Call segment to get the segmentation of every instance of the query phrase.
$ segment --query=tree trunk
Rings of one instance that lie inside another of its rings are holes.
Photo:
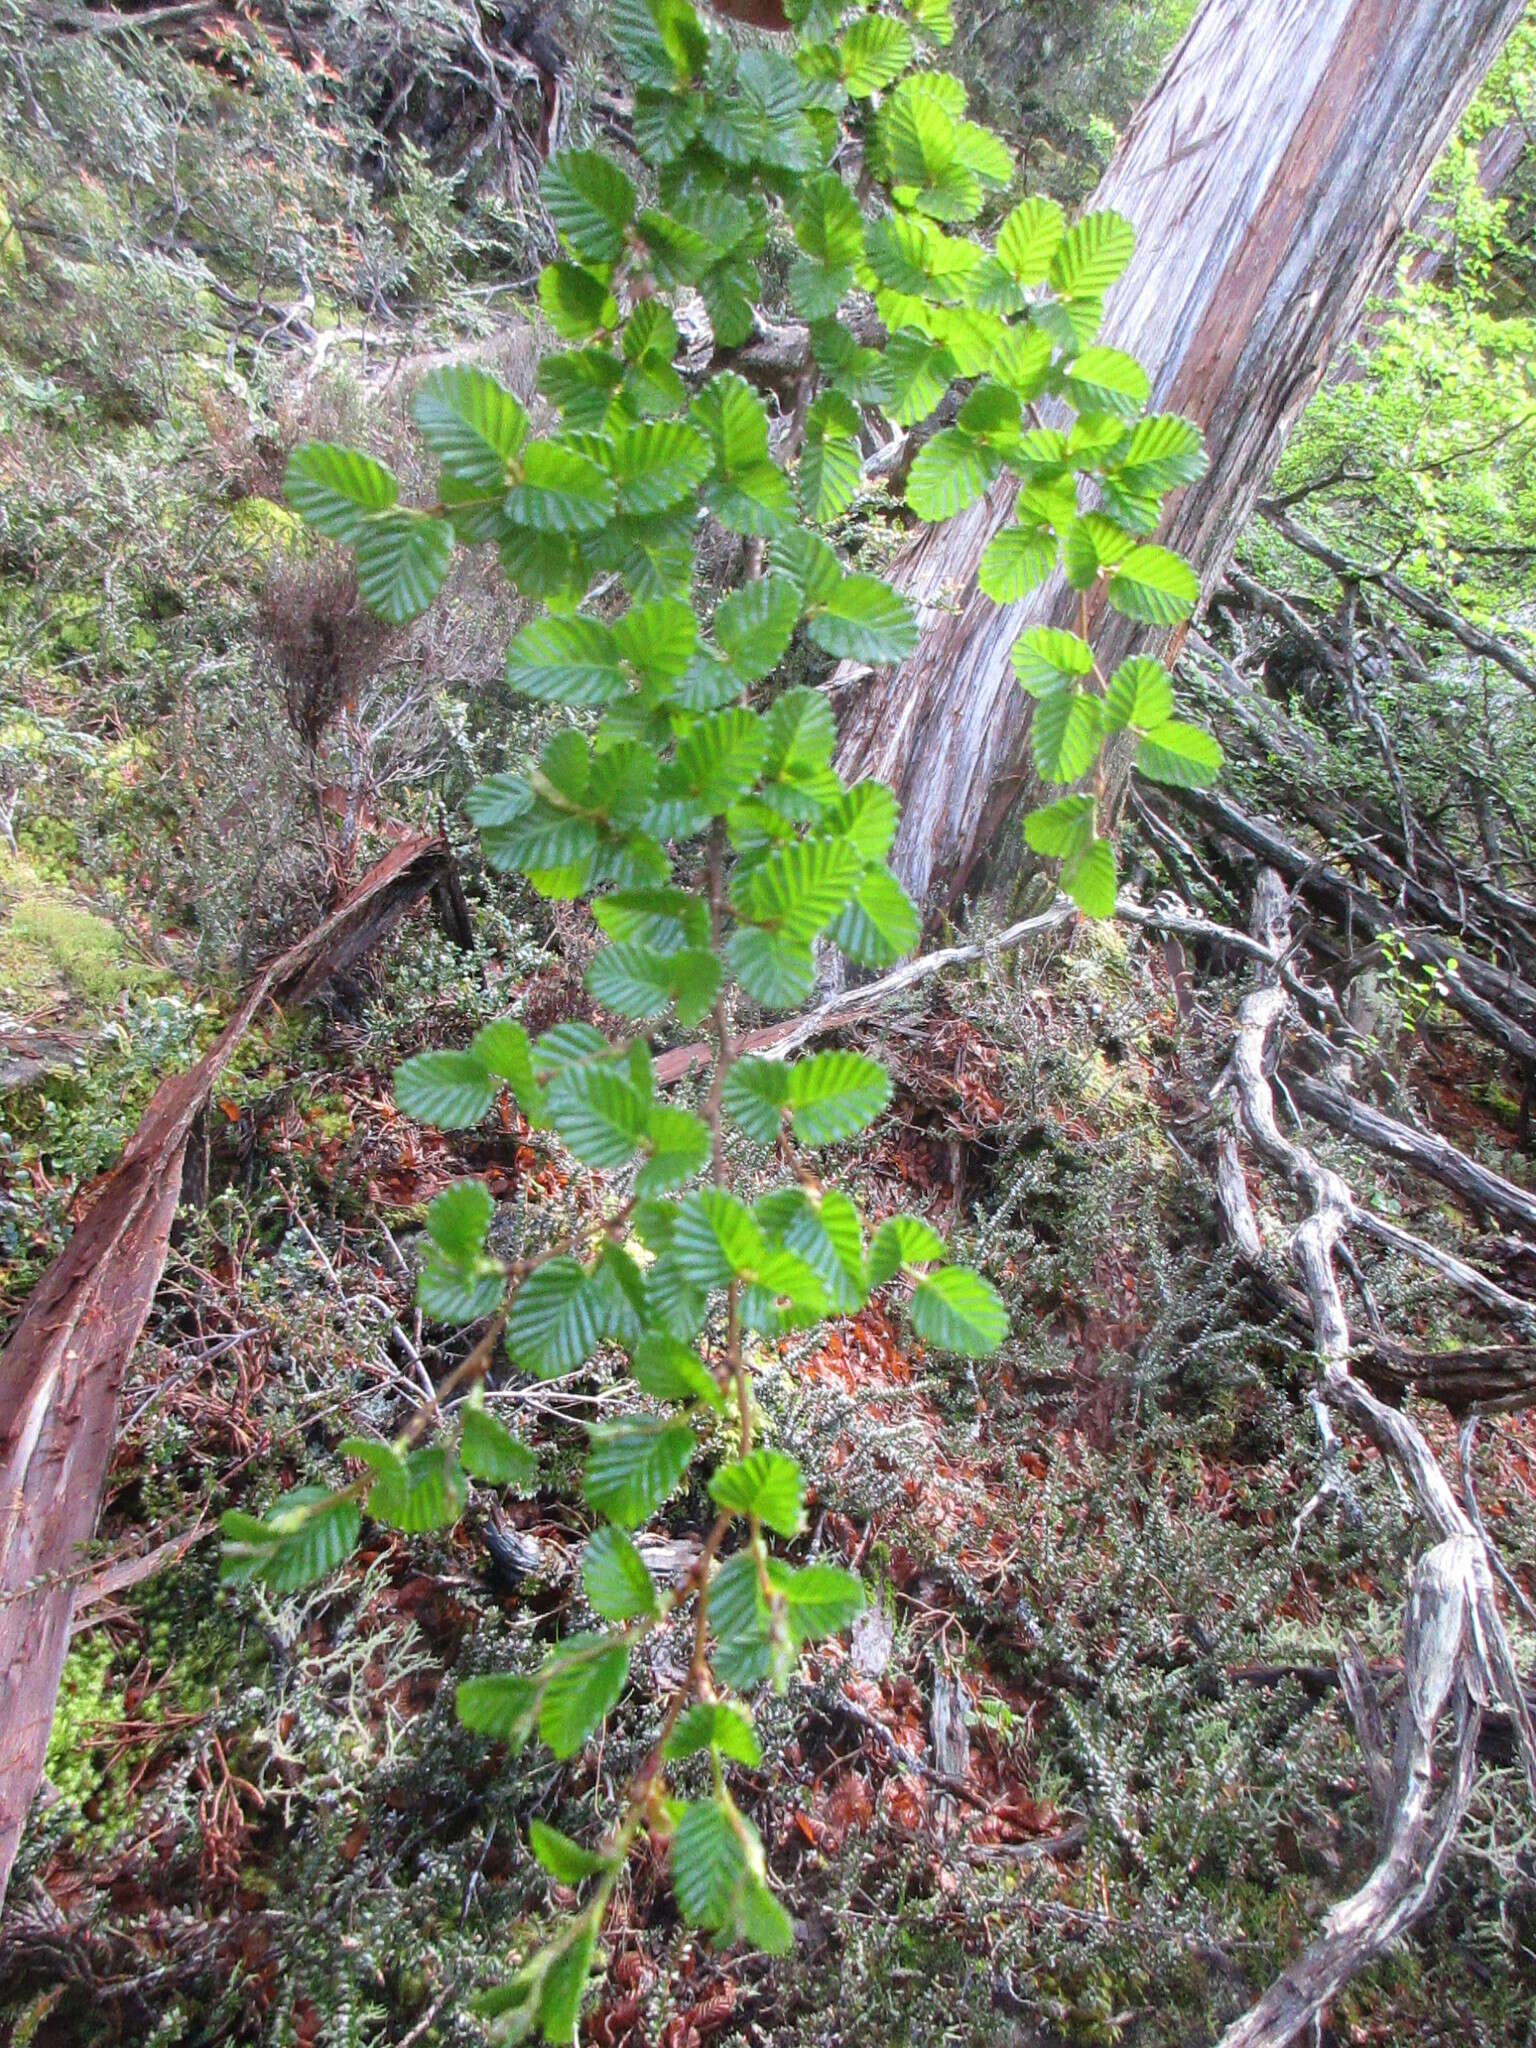
[[[1524,8],[1521,0],[1207,0],[1123,141],[1091,204],[1120,210],[1137,226],[1138,252],[1111,301],[1105,337],[1138,356],[1153,377],[1153,406],[1198,420],[1208,439],[1210,471],[1177,500],[1162,537],[1190,557],[1208,593],[1216,584],[1294,423],[1385,272],[1440,149]],[[986,543],[1010,517],[1015,486],[1005,477],[985,499],[948,524],[919,532],[898,560],[894,578],[918,605],[924,628],[919,650],[896,672],[839,675],[842,772],[887,780],[904,807],[894,860],[909,891],[931,909],[953,902],[994,847],[1004,818],[1030,789],[1028,707],[1006,657],[1024,625],[1072,623],[1076,601],[1057,578],[1021,602],[999,609],[977,591],[974,574]],[[1134,644],[1137,629],[1107,613],[1096,624],[1101,655],[1114,663]]]

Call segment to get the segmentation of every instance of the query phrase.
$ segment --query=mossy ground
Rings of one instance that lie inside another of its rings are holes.
[[[103,915],[41,877],[30,863],[0,851],[0,1006],[18,1018],[46,1013],[74,1022],[86,1022],[104,1012],[121,996],[165,982],[165,975],[133,954],[119,929]]]

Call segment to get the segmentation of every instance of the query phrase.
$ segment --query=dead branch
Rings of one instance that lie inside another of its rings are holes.
[[[1262,499],[1257,508],[1261,516],[1291,544],[1348,582],[1374,585],[1426,623],[1448,633],[1469,651],[1493,661],[1536,694],[1536,670],[1514,647],[1472,625],[1455,612],[1406,583],[1392,571],[1359,567],[1296,523],[1277,501]]]
[[[1396,1159],[1441,1183],[1476,1207],[1502,1218],[1516,1227],[1536,1228],[1536,1194],[1481,1165],[1434,1133],[1418,1131],[1341,1092],[1287,1067],[1285,1074],[1286,1087],[1297,1107],[1344,1135]]]
[[[1399,933],[1414,964],[1433,966],[1444,985],[1445,998],[1488,1037],[1527,1065],[1536,1065],[1536,1036],[1521,1018],[1536,1019],[1536,987],[1462,953],[1418,925],[1402,930],[1383,903],[1323,859],[1314,859],[1267,820],[1256,818],[1227,798],[1209,790],[1179,790],[1175,799],[1214,831],[1236,842],[1264,864],[1291,878],[1301,894],[1343,922],[1358,925],[1372,941],[1390,930]]]
[[[1414,1568],[1404,1631],[1405,1696],[1399,1714],[1382,1854],[1365,1885],[1331,1912],[1317,1938],[1247,2014],[1224,2034],[1219,2048],[1283,2048],[1316,2021],[1344,1984],[1395,1940],[1428,1907],[1470,1797],[1484,1705],[1496,1694],[1509,1712],[1536,1800],[1536,1736],[1493,1590],[1489,1545],[1451,1489],[1417,1424],[1380,1401],[1351,1371],[1349,1329],[1333,1259],[1346,1230],[1364,1217],[1343,1180],[1279,1131],[1266,1067],[1267,1041],[1286,1010],[1282,986],[1272,965],[1240,1006],[1236,1041],[1215,1093],[1233,1098],[1239,1124],[1262,1161],[1280,1173],[1309,1206],[1289,1245],[1309,1306],[1320,1373],[1313,1404],[1324,1443],[1323,1487],[1298,1518],[1297,1530],[1320,1504],[1345,1492],[1329,1410],[1354,1422],[1395,1469],[1437,1540]],[[1290,947],[1288,895],[1276,872],[1263,869],[1255,896],[1254,933],[1277,963]],[[1261,1238],[1233,1144],[1220,1189],[1224,1213],[1245,1209],[1235,1232],[1245,1254]],[[1456,1760],[1450,1782],[1435,1801],[1433,1752],[1435,1732],[1446,1713],[1455,1713]]]

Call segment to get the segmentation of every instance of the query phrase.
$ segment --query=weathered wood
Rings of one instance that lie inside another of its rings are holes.
[[[1212,458],[1207,478],[1181,495],[1164,537],[1191,557],[1207,592],[1214,588],[1292,426],[1372,292],[1379,287],[1439,150],[1524,7],[1523,0],[1237,0],[1207,0],[1121,146],[1091,203],[1123,211],[1138,227],[1138,252],[1111,300],[1106,337],[1139,356],[1153,377],[1154,407],[1186,413],[1203,425]],[[1072,599],[1057,579],[1021,603],[998,609],[975,589],[981,551],[1009,516],[1014,491],[1006,481],[952,523],[920,533],[899,558],[895,577],[922,612],[922,644],[902,668],[876,677],[841,674],[842,772],[880,776],[896,789],[904,811],[894,859],[910,892],[929,904],[954,901],[997,839],[1004,817],[1028,787],[1028,709],[1006,657],[1025,624],[1068,622]],[[1121,620],[1099,621],[1105,657],[1115,660],[1133,641]]]
[[[1507,1707],[1531,1791],[1536,1799],[1536,1734],[1495,1597],[1487,1538],[1454,1494],[1427,1439],[1410,1416],[1388,1407],[1351,1371],[1350,1334],[1334,1262],[1350,1229],[1368,1221],[1341,1177],[1279,1131],[1268,1072],[1268,1040],[1286,1012],[1278,968],[1289,946],[1288,897],[1275,871],[1264,868],[1258,879],[1252,932],[1272,961],[1240,1006],[1236,1039],[1216,1091],[1233,1097],[1241,1130],[1262,1162],[1284,1177],[1308,1208],[1290,1239],[1290,1254],[1308,1301],[1318,1366],[1314,1404],[1326,1458],[1323,1486],[1299,1517],[1297,1531],[1318,1505],[1348,1488],[1328,1411],[1352,1421],[1395,1470],[1436,1541],[1415,1566],[1404,1625],[1404,1691],[1386,1794],[1382,1846],[1377,1865],[1356,1892],[1333,1909],[1310,1945],[1223,2036],[1217,2048],[1284,2048],[1304,2033],[1349,1980],[1393,1943],[1429,1906],[1471,1794],[1483,1708],[1494,1695]],[[1245,1259],[1260,1236],[1243,1177],[1226,1161],[1219,1184],[1223,1209]],[[1455,1764],[1436,1802],[1434,1747],[1438,1724],[1449,1714],[1455,1719]],[[1367,1763],[1378,1780],[1384,1760],[1373,1741]]]
[[[1338,1090],[1295,1072],[1286,1072],[1286,1087],[1297,1107],[1372,1149],[1382,1151],[1441,1183],[1477,1207],[1497,1215],[1517,1227],[1536,1228],[1536,1194],[1475,1161],[1435,1133],[1415,1130]]]

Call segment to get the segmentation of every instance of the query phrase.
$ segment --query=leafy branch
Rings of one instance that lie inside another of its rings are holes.
[[[851,1312],[903,1279],[915,1334],[935,1349],[981,1357],[1007,1336],[1004,1304],[921,1217],[892,1215],[871,1228],[848,1194],[799,1168],[798,1152],[852,1140],[886,1109],[891,1081],[877,1061],[848,1049],[770,1060],[743,1047],[740,1012],[797,1010],[813,994],[818,943],[865,969],[889,969],[916,945],[919,917],[888,864],[898,807],[885,787],[837,774],[831,707],[818,689],[772,686],[797,635],[831,659],[896,664],[918,643],[911,606],[879,577],[847,568],[827,535],[862,491],[866,416],[911,429],[960,400],[910,465],[905,504],[921,520],[953,517],[1008,470],[1020,479],[1017,520],[986,552],[981,588],[1005,605],[1056,574],[1080,594],[1079,632],[1031,629],[1013,649],[1041,777],[1069,791],[1028,819],[1027,836],[1090,915],[1113,911],[1116,863],[1099,814],[1104,748],[1129,743],[1142,775],[1191,786],[1211,780],[1221,756],[1206,733],[1176,718],[1168,669],[1148,654],[1101,673],[1088,636],[1101,601],[1154,630],[1181,626],[1199,595],[1189,566],[1154,541],[1165,493],[1201,474],[1202,438],[1187,420],[1145,413],[1149,380],[1133,359],[1096,341],[1105,295],[1132,256],[1131,225],[1107,212],[1069,224],[1054,203],[1025,197],[983,239],[960,230],[997,210],[1015,172],[1007,146],[965,115],[965,89],[932,61],[951,31],[946,0],[871,10],[839,0],[800,0],[794,48],[735,47],[682,0],[617,0],[611,28],[634,87],[635,177],[610,154],[568,149],[546,166],[543,195],[564,247],[538,284],[542,310],[564,343],[539,369],[549,429],[478,368],[439,368],[416,391],[413,418],[441,469],[434,503],[407,507],[389,470],[350,448],[309,443],[291,456],[286,496],[316,532],[353,550],[364,601],[384,619],[408,620],[435,599],[457,546],[494,547],[506,579],[544,611],[509,646],[508,684],[567,717],[523,772],[490,776],[468,799],[488,864],[555,900],[586,899],[605,940],[586,973],[589,994],[635,1036],[564,1023],[534,1040],[510,1017],[398,1069],[399,1109],[448,1130],[472,1127],[504,1098],[611,1186],[605,1213],[534,1257],[505,1263],[486,1248],[495,1205],[481,1182],[460,1182],[430,1204],[418,1302],[436,1322],[484,1328],[441,1393],[468,1391],[452,1428],[432,1436],[441,1404],[420,1408],[393,1441],[347,1440],[367,1476],[331,1493],[291,1493],[264,1517],[226,1516],[226,1575],[290,1592],[341,1563],[367,1515],[407,1534],[451,1525],[472,1481],[531,1489],[535,1455],[485,1410],[478,1385],[504,1348],[513,1370],[544,1378],[622,1355],[640,1401],[629,1415],[590,1427],[581,1494],[594,1519],[581,1574],[595,1627],[564,1636],[533,1672],[480,1675],[458,1686],[459,1719],[485,1737],[573,1756],[620,1699],[637,1645],[692,1607],[692,1650],[653,1745],[596,1849],[534,1825],[532,1852],[559,1883],[592,1886],[577,1914],[481,2005],[506,2039],[572,2040],[614,1885],[642,1830],[666,1841],[679,1910],[710,1936],[782,1951],[791,1930],[727,1771],[759,1760],[746,1697],[766,1680],[786,1687],[803,1646],[847,1626],[864,1598],[851,1572],[777,1554],[805,1528],[805,1480],[793,1458],[759,1439],[749,1347]],[[753,335],[773,227],[793,237],[787,295],[810,340],[806,373],[780,434],[760,393],[731,369],[690,388],[679,368],[678,294],[697,292],[721,351]],[[676,1588],[658,1589],[631,1535],[677,1493],[705,1451],[713,1516],[700,1553]],[[671,1017],[686,1031],[710,1020],[709,1075],[698,1114],[661,1099],[646,1034]],[[696,577],[698,543],[710,524],[746,542],[747,580],[715,599]],[[792,1170],[752,1202],[738,1191],[737,1160],[756,1151]],[[678,1797],[672,1767],[707,1758],[708,1790]]]

